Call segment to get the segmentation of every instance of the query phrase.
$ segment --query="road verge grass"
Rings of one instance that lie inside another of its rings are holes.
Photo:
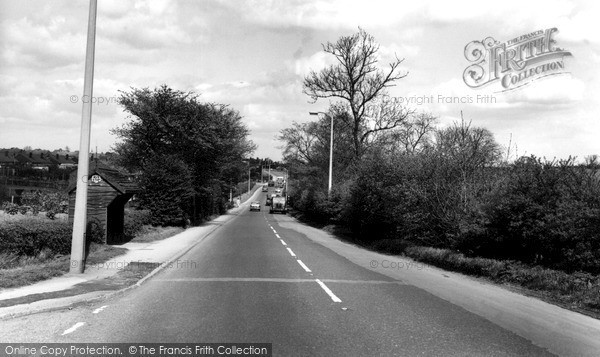
[[[63,275],[69,271],[70,267],[70,256],[66,255],[44,256],[43,254],[33,257],[16,257],[6,254],[0,254],[0,261],[10,261],[14,263],[9,266],[5,265],[0,270],[0,288],[15,288],[30,285],[37,282]],[[85,264],[96,264],[104,262],[114,257],[124,254],[127,250],[123,248],[116,247],[97,244],[91,244],[89,254]]]

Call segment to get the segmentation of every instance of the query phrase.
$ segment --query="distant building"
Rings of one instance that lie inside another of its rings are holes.
[[[77,167],[77,162],[73,159],[75,158],[71,156],[67,153],[65,154],[61,154],[58,153],[54,154],[50,154],[48,158],[49,161],[58,166],[58,168],[63,169],[72,168]]]
[[[0,168],[14,168],[18,162],[15,157],[15,153],[7,149],[0,151]]]
[[[23,151],[16,155],[16,158],[19,162],[21,166],[27,167],[40,170],[49,170],[50,166],[52,166],[52,162],[48,160],[49,153],[40,152],[28,151],[30,152]]]

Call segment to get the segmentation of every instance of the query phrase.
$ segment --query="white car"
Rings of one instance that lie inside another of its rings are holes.
[[[260,204],[261,203],[257,201],[253,201],[252,203],[251,201],[250,207],[250,211],[256,210],[259,211],[261,210]]]

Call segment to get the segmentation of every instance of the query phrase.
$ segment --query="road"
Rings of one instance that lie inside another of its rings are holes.
[[[182,342],[190,343],[231,342],[272,343],[275,356],[533,356],[550,356],[549,352],[525,339],[475,314],[399,279],[395,279],[354,263],[311,239],[300,231],[288,228],[289,224],[280,224],[281,217],[270,215],[264,205],[261,212],[244,211],[214,232],[173,264],[137,288],[104,301],[67,310],[33,315],[0,322],[2,340],[14,342]]]

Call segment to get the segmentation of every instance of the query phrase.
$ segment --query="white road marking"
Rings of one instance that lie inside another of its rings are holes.
[[[315,280],[321,287],[330,297],[334,302],[342,302],[325,284],[318,279],[315,279]]]
[[[280,239],[282,238],[277,234],[275,234],[276,237]]]
[[[285,248],[288,250],[292,257],[296,257],[296,256],[293,251],[289,248]]]
[[[281,243],[285,246],[287,246],[287,244],[281,239],[280,238]]]
[[[79,322],[75,324],[75,325],[68,329],[63,332],[62,335],[64,335],[69,334],[73,332],[80,327],[84,326],[86,324],[83,322]]]
[[[97,314],[103,310],[107,307],[108,307],[108,305],[104,305],[106,306],[103,306],[94,310],[92,313],[95,314]]]
[[[311,270],[299,259],[297,259],[297,261],[299,264],[306,272],[311,273]]]

